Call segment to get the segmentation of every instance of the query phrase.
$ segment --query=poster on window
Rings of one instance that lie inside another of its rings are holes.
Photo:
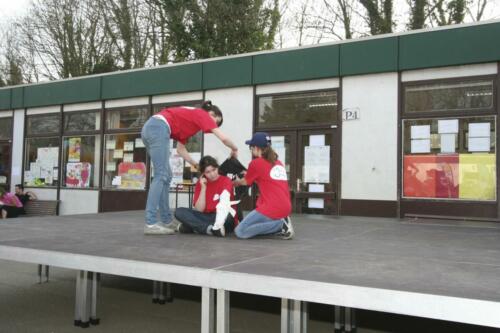
[[[81,152],[81,138],[70,138],[69,140],[68,155],[68,162],[80,162]]]
[[[121,180],[120,189],[144,189],[146,181],[146,167],[145,163],[141,162],[121,162],[118,166],[118,175]]]
[[[304,182],[309,183],[330,183],[330,146],[308,146],[304,148]]]
[[[170,157],[170,163],[172,174],[172,175],[171,187],[175,187],[178,184],[182,184],[183,182],[183,175],[184,165],[182,157],[179,156],[181,155],[176,154],[172,154]]]
[[[89,188],[90,186],[91,164],[86,162],[78,162],[76,163],[72,162],[68,162],[66,168],[66,186],[76,188]]]

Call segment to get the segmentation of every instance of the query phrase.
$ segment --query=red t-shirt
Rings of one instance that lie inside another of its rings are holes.
[[[164,117],[170,126],[171,134],[171,138],[185,144],[189,138],[201,130],[205,133],[210,133],[213,129],[217,128],[217,124],[215,122],[210,116],[208,112],[202,109],[182,106],[180,107],[176,107],[166,108],[160,111],[158,114]]]
[[[219,202],[218,197],[225,189],[230,193],[231,202],[234,200],[234,194],[233,185],[231,179],[225,176],[221,175],[214,182],[207,181],[206,190],[206,198],[205,200],[206,204],[205,209],[203,213],[216,213],[216,206]],[[193,204],[196,204],[200,194],[201,190],[201,185],[199,181],[196,183],[195,190],[193,200]],[[236,210],[236,205],[231,206]],[[235,214],[235,220],[237,220],[237,216]]]
[[[279,219],[287,217],[291,212],[291,203],[286,170],[282,163],[278,161],[273,165],[263,158],[257,158],[250,163],[245,178],[248,186],[256,182],[259,188],[260,193],[256,205],[256,210],[267,217],[274,219]]]

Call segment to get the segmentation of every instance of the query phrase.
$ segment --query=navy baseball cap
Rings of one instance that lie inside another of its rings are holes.
[[[247,145],[260,147],[263,148],[267,147],[271,145],[271,139],[268,133],[262,132],[257,132],[255,133],[254,133],[251,139],[251,140],[244,141]]]

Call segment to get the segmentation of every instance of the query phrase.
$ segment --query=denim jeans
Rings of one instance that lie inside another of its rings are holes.
[[[260,213],[253,209],[240,223],[235,229],[235,233],[238,238],[248,239],[254,237],[258,235],[265,235],[274,234],[280,232],[282,228],[284,221],[283,219],[273,220]]]
[[[199,234],[207,234],[207,229],[209,226],[214,224],[216,217],[216,213],[203,213],[193,209],[185,208],[177,208],[175,211],[175,216],[177,220],[183,224],[183,226],[187,228],[193,232]],[[234,228],[234,219],[229,213],[225,222],[224,226],[226,233],[231,232]]]
[[[159,119],[151,117],[145,124],[142,129],[141,136],[154,168],[154,176],[149,189],[146,207],[145,220],[148,225],[154,225],[157,221],[157,211],[159,210],[161,221],[164,223],[170,223],[172,220],[172,215],[169,206],[169,197],[170,183],[172,178],[172,174],[169,161],[170,149],[170,128],[166,123]]]

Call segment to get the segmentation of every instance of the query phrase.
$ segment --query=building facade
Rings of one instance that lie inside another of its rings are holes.
[[[153,172],[140,137],[141,127],[150,115],[169,105],[198,105],[204,100],[212,100],[224,113],[223,129],[240,148],[240,160],[247,165],[251,157],[244,142],[255,131],[269,131],[275,149],[286,166],[293,198],[295,212],[324,214],[401,217],[415,215],[495,220],[499,218],[496,123],[499,111],[500,21],[492,21],[478,24],[455,26],[291,49],[256,53],[136,70],[0,89],[0,184],[13,188],[14,184],[22,183],[41,198],[61,200],[60,214],[89,213],[144,208],[147,190]],[[187,145],[196,156],[215,155],[221,163],[228,155],[227,149],[212,136],[197,134]],[[191,180],[190,169],[174,154],[171,158],[175,181],[179,183]],[[181,204],[185,205],[189,197],[181,195]]]

